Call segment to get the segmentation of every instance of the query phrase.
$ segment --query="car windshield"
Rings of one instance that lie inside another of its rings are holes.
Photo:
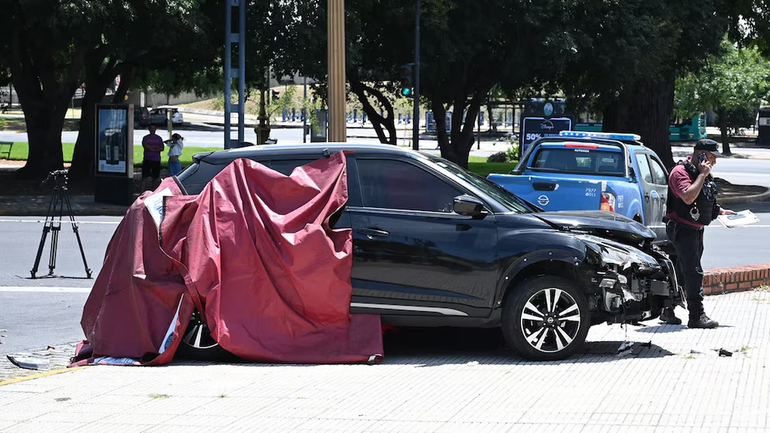
[[[493,199],[508,211],[519,213],[528,213],[538,211],[538,209],[534,207],[511,192],[479,175],[463,168],[445,159],[429,154],[424,154],[431,162],[448,171],[460,178],[465,180]]]

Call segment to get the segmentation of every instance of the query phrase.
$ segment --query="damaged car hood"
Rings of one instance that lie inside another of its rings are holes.
[[[578,234],[588,234],[604,238],[616,240],[623,243],[638,244],[648,240],[652,242],[656,237],[655,233],[644,225],[621,215],[606,211],[560,211],[558,212],[541,212],[530,214],[537,218],[560,230],[572,232]]]

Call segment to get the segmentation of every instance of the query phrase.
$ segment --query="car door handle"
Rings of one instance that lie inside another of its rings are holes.
[[[383,230],[371,228],[363,228],[357,230],[357,233],[364,235],[365,235],[370,238],[377,237],[387,237],[389,236],[389,232]]]
[[[650,196],[649,194],[645,194],[644,197],[645,197],[645,201],[649,202],[650,200]]]
[[[538,182],[534,182],[533,185],[533,189],[540,191],[554,191],[556,188],[556,183]]]

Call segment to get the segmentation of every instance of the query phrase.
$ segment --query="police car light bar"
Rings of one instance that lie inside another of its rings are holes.
[[[562,131],[558,134],[562,137],[577,138],[596,138],[626,141],[640,141],[641,137],[637,134],[625,133],[615,133],[595,132],[573,131]]]

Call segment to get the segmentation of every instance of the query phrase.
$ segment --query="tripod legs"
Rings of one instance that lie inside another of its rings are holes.
[[[84,266],[87,277],[90,279],[92,275],[92,270],[88,266],[79,232],[79,227],[75,221],[69,197],[65,190],[65,193],[63,197],[66,204],[72,227],[74,233],[78,243],[79,249]]]
[[[31,278],[35,280],[46,239],[49,232],[51,233],[51,246],[49,258],[49,270],[48,277],[54,276],[54,272],[56,265],[56,258],[58,247],[58,236],[61,229],[62,219],[65,205],[77,240],[80,252],[84,265],[87,278],[91,278],[92,272],[87,263],[77,225],[74,218],[67,189],[58,185],[54,189],[49,206],[44,225],[34,265],[31,271]]]

